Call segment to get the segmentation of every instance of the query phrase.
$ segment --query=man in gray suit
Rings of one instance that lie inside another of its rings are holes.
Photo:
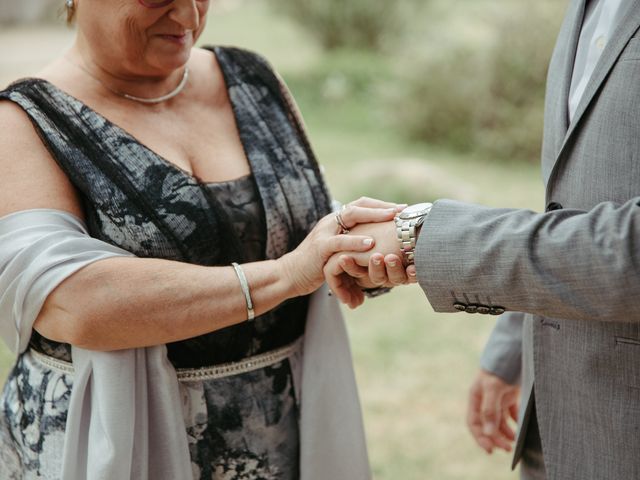
[[[542,162],[547,207],[544,214],[515,209],[498,209],[446,200],[410,208],[396,223],[358,226],[352,232],[374,234],[377,252],[405,255],[405,261],[415,259],[418,280],[435,311],[498,315],[504,312],[524,312],[523,341],[522,400],[514,462],[522,461],[522,478],[576,479],[640,479],[640,286],[640,0],[571,0],[551,62],[548,77]],[[327,279],[338,296],[353,305],[360,302],[354,283],[345,281],[345,271],[359,278],[367,265],[371,283],[381,282],[379,268],[366,256],[352,255],[360,270],[340,259],[327,264]],[[513,317],[504,317],[498,328]]]

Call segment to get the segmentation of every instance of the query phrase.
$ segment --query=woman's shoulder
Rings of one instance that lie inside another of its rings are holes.
[[[19,158],[27,158],[34,155],[38,146],[42,143],[39,136],[27,111],[30,107],[8,93],[19,91],[27,86],[30,80],[24,79],[13,83],[2,92],[0,98],[0,161],[10,158],[14,159]]]
[[[58,208],[72,212],[77,215],[83,215],[75,193],[69,181],[55,162],[40,138],[27,114],[22,107],[11,101],[0,101],[0,169],[3,173],[0,177],[0,216],[16,211],[34,208]]]
[[[32,137],[37,135],[33,128],[25,109],[17,103],[13,101],[0,101],[0,149],[8,143],[14,143],[25,137]],[[24,81],[19,81],[13,83],[0,93],[4,94],[18,89]],[[0,100],[10,99],[8,96],[0,96]]]

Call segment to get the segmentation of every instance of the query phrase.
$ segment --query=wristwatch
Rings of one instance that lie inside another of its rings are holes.
[[[416,230],[419,229],[428,215],[433,205],[432,203],[421,203],[407,207],[395,217],[395,221],[398,241],[400,242],[400,247],[404,255],[405,264],[410,265],[414,263],[415,249],[417,238]]]

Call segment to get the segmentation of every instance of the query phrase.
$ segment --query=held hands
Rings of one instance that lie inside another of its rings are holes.
[[[394,220],[372,224],[362,224],[350,229],[349,235],[363,236],[369,236],[375,240],[375,247],[369,250],[356,252],[338,252],[329,260],[324,268],[325,278],[329,286],[339,300],[354,309],[364,302],[365,296],[362,289],[396,286],[416,282],[415,266],[412,265],[405,269],[404,258],[397,238],[395,222]]]
[[[411,266],[405,270],[393,218],[407,206],[364,197],[345,206],[339,214],[330,214],[320,220],[304,241],[293,251],[283,256],[278,262],[284,279],[290,287],[292,296],[306,295],[318,289],[325,279],[331,289],[342,302],[354,308],[363,303],[365,297],[362,289],[392,286],[415,282],[415,267]]]
[[[321,219],[305,239],[296,249],[277,260],[280,266],[284,279],[290,286],[292,296],[299,296],[308,294],[319,288],[325,279],[323,269],[331,257],[338,252],[349,252],[356,254],[368,252],[376,245],[376,239],[371,234],[363,229],[359,231],[353,228],[360,224],[386,224],[392,221],[398,211],[405,207],[390,203],[364,197],[345,207],[340,213],[341,220],[347,229],[354,229],[350,235],[342,234],[342,228],[336,223],[336,214],[330,214]]]

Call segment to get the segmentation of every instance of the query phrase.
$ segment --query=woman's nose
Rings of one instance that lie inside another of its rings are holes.
[[[198,29],[200,22],[200,16],[196,0],[176,0],[173,8],[170,13],[170,18],[180,24],[184,28],[188,30],[194,31]]]

